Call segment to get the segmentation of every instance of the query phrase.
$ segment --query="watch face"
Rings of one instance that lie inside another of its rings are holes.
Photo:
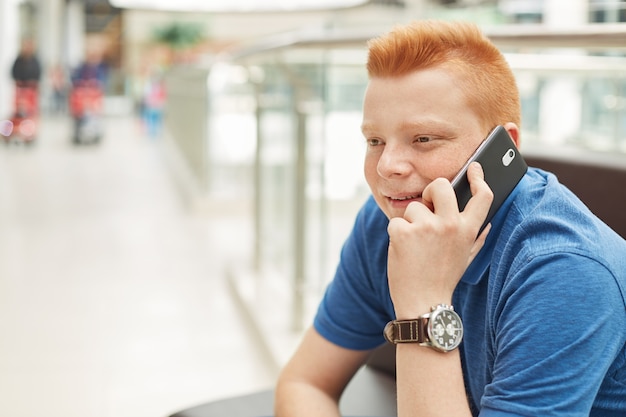
[[[461,342],[463,335],[463,326],[460,318],[454,310],[447,309],[437,309],[431,314],[428,326],[428,333],[430,341],[433,347],[439,350],[447,352],[453,350],[458,347]]]

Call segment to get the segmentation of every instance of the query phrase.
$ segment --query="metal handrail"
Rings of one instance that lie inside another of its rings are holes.
[[[626,23],[609,24],[603,23],[558,28],[541,25],[503,25],[484,27],[484,33],[499,47],[517,48],[522,47],[545,48],[580,48],[591,49],[622,48],[626,51]],[[269,36],[250,44],[236,46],[220,55],[220,59],[227,61],[239,61],[261,54],[295,47],[344,48],[365,47],[368,40],[378,36],[382,32],[369,29],[312,29]]]

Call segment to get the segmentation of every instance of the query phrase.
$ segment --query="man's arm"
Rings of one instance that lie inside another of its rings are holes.
[[[398,344],[396,353],[397,373],[398,416],[459,416],[468,417],[472,416],[466,394],[458,349],[448,353],[437,352],[429,348],[413,344]]]
[[[312,327],[306,333],[299,347],[296,352],[280,374],[276,388],[275,411],[276,417],[298,416],[299,417],[314,416],[318,417],[339,416],[338,402],[343,390],[359,368],[363,365],[370,351],[358,351],[342,348],[326,340]]]
[[[401,320],[414,319],[430,311],[430,307],[442,303],[450,305],[453,292],[464,271],[483,245],[490,226],[486,228],[479,238],[475,239],[493,198],[493,194],[485,182],[481,166],[474,163],[468,169],[468,177],[473,195],[464,212],[459,213],[453,189],[447,180],[435,180],[423,191],[423,204],[413,203],[406,209],[404,218],[391,218],[388,229],[390,237],[388,272],[390,292],[397,318]],[[444,353],[426,347],[412,344],[398,344],[396,354],[398,400],[398,416],[403,417],[432,417],[437,416],[460,417],[472,417],[466,396],[459,351]]]

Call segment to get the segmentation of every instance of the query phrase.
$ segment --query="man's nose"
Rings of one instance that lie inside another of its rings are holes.
[[[382,177],[385,178],[397,177],[406,175],[411,172],[412,166],[409,154],[406,150],[399,146],[387,143],[378,162],[377,169],[378,174]]]

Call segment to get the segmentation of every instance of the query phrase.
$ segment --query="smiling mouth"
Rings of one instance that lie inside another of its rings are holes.
[[[415,195],[400,197],[387,197],[390,199],[394,201],[402,201],[418,199],[422,196],[418,194],[419,195]]]

